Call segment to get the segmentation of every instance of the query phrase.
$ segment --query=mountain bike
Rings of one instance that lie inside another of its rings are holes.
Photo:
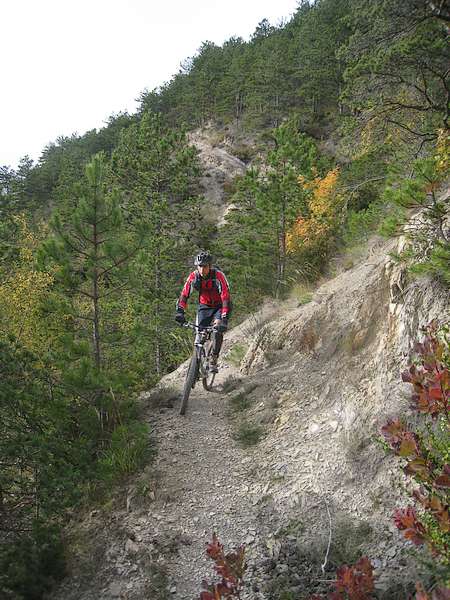
[[[197,383],[201,378],[204,390],[211,391],[216,373],[211,371],[209,367],[209,363],[213,348],[213,342],[211,335],[216,328],[212,326],[203,327],[187,322],[182,325],[196,331],[196,336],[194,344],[194,349],[186,377],[179,413],[184,416],[186,410],[190,393]]]

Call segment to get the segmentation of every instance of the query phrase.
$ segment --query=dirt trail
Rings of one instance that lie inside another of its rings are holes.
[[[204,391],[200,383],[192,392],[186,416],[182,417],[177,414],[178,403],[170,410],[152,420],[158,435],[158,456],[155,468],[163,475],[161,481],[168,501],[159,509],[161,517],[178,524],[181,542],[178,548],[178,554],[169,559],[166,566],[171,582],[171,590],[175,598],[190,599],[198,596],[202,580],[212,575],[212,563],[205,555],[206,542],[211,539],[212,532],[216,530],[227,549],[252,538],[256,531],[256,522],[252,504],[247,497],[252,470],[252,452],[243,451],[232,438],[231,427],[227,418],[228,404],[226,395],[219,393],[222,381],[233,372],[230,367],[218,374],[216,390],[209,393]],[[184,376],[184,367],[179,376]]]

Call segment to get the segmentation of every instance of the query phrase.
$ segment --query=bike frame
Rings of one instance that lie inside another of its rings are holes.
[[[207,374],[205,361],[206,355],[202,355],[202,351],[205,345],[211,338],[211,334],[214,330],[214,327],[208,326],[210,327],[202,328],[196,325],[192,325],[192,328],[197,331],[196,337],[194,343],[195,350],[197,354],[198,364],[198,371],[197,380],[201,377],[206,376]]]
[[[202,327],[186,321],[182,326],[196,330],[196,336],[194,342],[194,352],[187,372],[180,409],[180,414],[184,415],[185,413],[191,389],[195,387],[196,382],[201,379],[205,390],[210,391],[216,374],[209,371],[209,357],[211,346],[205,352],[205,344],[211,341],[211,333],[217,329],[214,326]]]

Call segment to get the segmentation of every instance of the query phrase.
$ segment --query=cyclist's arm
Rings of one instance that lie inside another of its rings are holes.
[[[229,310],[230,312],[231,300],[229,286],[228,282],[225,276],[222,271],[217,271],[216,276],[217,282],[218,280],[222,304],[222,312],[221,314],[222,318],[228,318]]]
[[[188,277],[184,285],[177,304],[177,310],[182,309],[183,311],[186,310],[188,299],[192,292],[193,288],[193,284],[195,280],[195,272],[192,272]]]

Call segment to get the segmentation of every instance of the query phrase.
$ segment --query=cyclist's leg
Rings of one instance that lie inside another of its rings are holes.
[[[211,308],[207,306],[200,304],[198,308],[196,321],[196,325],[203,327],[207,327],[212,325],[216,320],[221,321],[221,314],[222,310],[221,307],[217,308]],[[223,340],[223,333],[215,331],[212,335],[213,347],[213,353],[217,358],[220,352]]]
[[[222,345],[223,339],[223,332],[213,331],[213,354],[216,358],[219,356]],[[212,323],[216,320],[221,320],[221,308],[216,309],[212,316],[211,321]]]

